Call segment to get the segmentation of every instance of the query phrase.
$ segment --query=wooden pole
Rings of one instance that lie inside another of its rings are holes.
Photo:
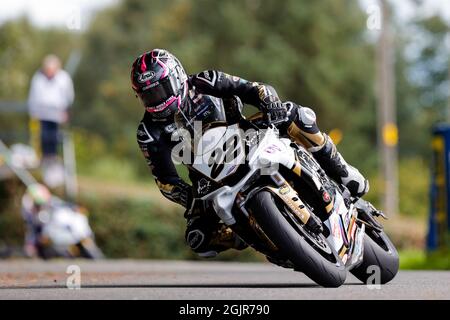
[[[398,138],[398,131],[396,121],[395,81],[394,53],[392,32],[390,22],[390,9],[387,0],[380,0],[382,19],[381,33],[379,39],[377,49],[377,86],[378,108],[378,124],[380,167],[380,176],[382,177],[384,186],[383,195],[383,201],[384,211],[390,215],[396,215],[398,212],[398,152],[397,148]]]

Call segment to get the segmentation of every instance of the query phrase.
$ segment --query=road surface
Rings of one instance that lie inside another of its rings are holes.
[[[450,272],[442,271],[401,271],[391,283],[378,289],[370,289],[349,274],[345,285],[336,289],[327,289],[319,287],[302,274],[268,264],[260,263],[189,262],[181,261],[154,261],[108,260],[94,262],[73,260],[59,260],[50,262],[22,260],[2,260],[0,264],[0,300],[7,299],[178,299],[203,300],[220,299],[233,300],[237,299],[258,300],[274,299],[278,300],[339,299],[450,299]],[[70,275],[66,273],[70,265],[75,265],[75,270],[80,270],[81,290],[71,290],[67,289],[67,280]]]

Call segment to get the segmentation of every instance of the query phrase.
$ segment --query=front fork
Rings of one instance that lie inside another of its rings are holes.
[[[324,232],[322,221],[309,209],[308,205],[303,202],[297,192],[281,174],[277,170],[269,176],[275,186],[270,186],[268,185],[252,190],[245,198],[238,194],[236,201],[236,204],[239,209],[247,218],[252,218],[246,208],[246,199],[250,199],[252,195],[264,189],[270,192],[284,203],[297,218],[300,222],[312,231],[317,234]],[[314,176],[304,169],[302,170],[299,162],[297,160],[291,170],[296,175],[302,179],[307,181],[307,183],[312,185],[312,190],[318,190],[323,201],[327,212],[330,213],[333,208],[333,200],[329,194],[317,179],[313,180]]]
[[[272,187],[268,186],[266,187],[271,193],[275,195],[282,200],[285,205],[289,208],[291,212],[295,214],[298,219],[308,228],[312,231],[317,234],[324,232],[322,222],[308,207],[300,198],[297,192],[284,178],[279,172],[276,172],[270,176],[277,187]]]
[[[355,202],[356,199],[352,199],[348,190],[340,190],[342,191],[339,195],[334,193],[333,196],[325,189],[323,184],[318,179],[316,175],[308,170],[308,168],[302,167],[300,163],[297,160],[296,162],[291,170],[309,186],[311,190],[317,194],[322,203],[321,203],[325,210],[330,215],[335,214],[335,206],[336,206],[335,201],[341,201],[350,211],[350,217],[348,217],[349,212],[344,215],[347,216],[347,222],[345,228],[342,222],[344,218],[341,213],[337,212],[340,222],[341,235],[343,242],[343,246],[337,250],[338,254],[348,266],[355,266],[362,256],[361,249],[362,238],[357,239],[359,234],[364,234],[365,226],[366,225],[360,226],[360,229],[357,233],[356,222],[361,220],[358,219],[359,209],[355,213],[351,213],[353,206],[358,207],[357,203],[367,203],[361,199]],[[354,246],[357,242],[360,243],[358,247]]]

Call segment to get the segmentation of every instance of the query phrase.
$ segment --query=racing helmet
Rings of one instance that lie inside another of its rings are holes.
[[[188,91],[187,74],[178,59],[172,54],[166,50],[160,49],[154,49],[139,56],[134,62],[132,66],[131,75],[132,88],[142,103],[146,110],[155,118],[162,119],[170,117],[181,107],[187,96]]]

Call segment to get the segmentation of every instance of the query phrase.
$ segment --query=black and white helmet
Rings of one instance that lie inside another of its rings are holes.
[[[187,74],[178,59],[168,51],[160,49],[154,49],[141,55],[134,61],[131,72],[131,80],[133,89],[143,104],[147,112],[151,113],[152,116],[160,119],[169,117],[180,108],[187,96],[188,92]]]

